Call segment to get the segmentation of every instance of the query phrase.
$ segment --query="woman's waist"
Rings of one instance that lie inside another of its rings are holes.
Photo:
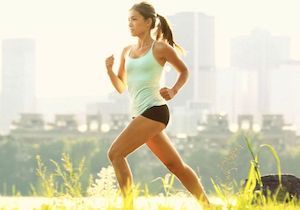
[[[133,96],[132,96],[130,101],[133,107],[134,106],[142,106],[146,104],[158,103],[165,102],[165,99],[161,96],[159,92],[158,91],[154,93],[143,93]]]
[[[134,98],[135,98],[141,95],[146,95],[144,96],[153,95],[159,95],[160,86],[158,85],[154,85],[156,86],[141,86],[143,87],[135,86],[128,86],[128,91],[131,97]]]
[[[167,102],[163,100],[162,101],[158,100],[153,100],[155,101],[151,101],[147,102],[143,101],[142,103],[136,104],[135,103],[130,105],[130,108],[131,112],[140,112],[140,113],[145,110],[151,107],[161,105],[167,104]]]

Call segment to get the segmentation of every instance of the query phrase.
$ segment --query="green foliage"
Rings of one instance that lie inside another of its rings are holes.
[[[200,209],[198,204],[189,200],[183,195],[176,194],[174,186],[175,175],[168,173],[163,177],[159,177],[154,180],[161,180],[163,185],[164,192],[164,196],[154,197],[149,195],[148,187],[145,184],[144,199],[139,205],[144,207],[138,208],[138,203],[133,204],[133,200],[137,200],[141,199],[139,183],[133,187],[131,192],[124,201],[123,205],[118,201],[121,195],[120,190],[117,190],[116,183],[117,183],[113,168],[111,166],[103,167],[94,182],[91,176],[89,186],[87,191],[87,195],[92,197],[88,198],[82,197],[83,191],[79,182],[84,170],[84,158],[81,159],[78,167],[75,167],[69,155],[62,153],[62,163],[60,164],[52,160],[51,161],[54,166],[54,172],[49,171],[39,156],[36,157],[37,161],[37,167],[36,171],[40,179],[43,190],[43,195],[49,197],[55,197],[59,195],[64,197],[68,195],[68,199],[53,200],[51,203],[42,203],[39,209],[47,210],[48,209],[104,209],[108,210],[117,209],[172,209]],[[254,191],[258,178],[261,178],[259,169],[260,163],[259,161],[260,153],[255,153],[248,139],[246,139],[247,144],[253,159],[250,161],[250,165],[248,173],[248,179],[244,187],[241,187],[239,193],[229,195],[226,186],[216,184],[212,178],[210,178],[218,198],[222,201],[220,205],[214,205],[204,209],[228,209],[233,210],[256,209],[278,210],[285,209],[299,209],[299,202],[294,199],[287,204],[277,202],[276,199],[263,196],[261,190]],[[271,146],[261,145],[259,149],[267,148],[275,158],[276,162],[280,164],[279,158],[275,151]],[[104,198],[103,202],[95,205],[95,200],[89,200],[94,196],[100,196],[96,199]],[[33,186],[32,187],[34,194],[38,194]],[[0,204],[0,209],[7,209]],[[58,179],[62,181],[60,187]],[[276,169],[281,170],[280,165]],[[23,209],[15,207],[16,210]]]
[[[68,154],[63,153],[62,156],[62,163],[63,161],[62,167],[56,162],[52,160],[51,161],[55,166],[56,167],[55,171],[55,175],[59,177],[63,180],[63,184],[65,188],[66,192],[66,194],[71,196],[74,197],[78,197],[82,196],[82,189],[80,179],[84,172],[85,166],[84,168],[85,161],[85,157],[82,158],[77,169],[74,167]]]
[[[261,173],[259,169],[260,165],[259,164],[260,153],[263,148],[265,148],[269,150],[276,161],[278,176],[279,182],[279,186],[276,193],[275,192],[275,197],[276,199],[277,195],[282,187],[281,172],[281,166],[279,157],[276,152],[274,148],[271,145],[265,144],[260,145],[257,155],[255,155],[249,139],[245,136],[245,140],[252,157],[252,159],[250,163],[251,164],[246,185],[245,189],[244,187],[244,192],[251,202],[255,201],[256,202],[260,202],[265,203],[266,199],[262,193],[263,185],[261,178]],[[258,183],[260,188],[258,189],[260,190],[256,190],[254,195],[254,197],[252,193],[249,192],[253,192],[255,188],[256,184],[257,183]]]
[[[41,156],[37,156],[37,160],[38,166],[37,171],[36,171],[41,180],[42,190],[42,195],[48,197],[52,197],[61,195],[65,195],[73,197],[81,197],[83,192],[80,179],[83,174],[84,170],[84,163],[85,157],[80,162],[78,168],[75,168],[68,154],[62,153],[62,166],[55,161],[54,160],[50,160],[55,167],[55,172],[48,172],[40,157]],[[58,189],[57,182],[58,179],[61,179],[62,185]]]
[[[244,137],[247,147],[250,152],[252,159],[250,162],[250,165],[248,173],[248,178],[246,182],[243,187],[241,187],[239,191],[236,195],[232,196],[236,202],[235,201],[234,209],[250,209],[255,208],[254,204],[258,206],[263,206],[267,209],[269,205],[279,206],[277,198],[279,192],[282,187],[281,176],[281,166],[279,157],[274,148],[270,145],[264,144],[260,145],[257,154],[255,154],[253,147],[248,137]],[[263,184],[261,179],[260,164],[260,154],[263,147],[269,150],[276,161],[278,175],[279,177],[279,186],[275,194],[272,197],[269,190],[266,197],[263,193]],[[213,179],[211,179],[213,185],[216,193],[223,201],[225,206],[228,208],[232,208],[233,204],[231,202],[232,198],[228,197],[224,191],[220,186],[215,183]],[[287,198],[283,200],[288,200],[288,195],[283,195]],[[297,201],[292,201],[291,204],[297,203]],[[255,189],[258,183],[259,189]]]
[[[95,195],[102,190],[106,203],[102,209],[115,209],[119,204],[120,191],[115,192],[116,188],[111,186],[117,183],[111,167],[104,168],[109,164],[106,157],[107,148],[112,143],[107,139],[92,139],[88,140],[80,139],[68,140],[42,142],[38,144],[22,143],[15,141],[2,141],[0,147],[0,178],[2,195],[27,195],[26,183],[32,195],[49,197],[68,196],[65,202],[75,203],[72,197],[79,196],[84,199],[86,195],[90,196]],[[278,203],[274,197],[263,197],[259,191],[252,191],[264,171],[276,170],[279,175],[281,170],[296,174],[300,173],[298,165],[300,158],[297,148],[291,148],[285,152],[280,153],[280,160],[272,145],[266,145],[255,136],[248,137],[250,147],[245,144],[243,134],[235,136],[227,147],[212,150],[204,145],[201,139],[194,139],[194,149],[182,150],[181,155],[188,164],[195,168],[200,168],[199,173],[206,189],[212,189],[221,201],[223,206],[233,209],[299,209],[299,203],[295,200],[290,200],[289,204]],[[163,184],[158,182],[145,185],[144,189],[136,192],[132,197],[139,199],[140,191],[147,198],[144,209],[190,209],[194,209],[190,200],[181,207],[174,202],[184,198],[180,196],[174,198],[176,192],[174,175],[165,175],[164,166],[150,153],[140,152],[132,155],[130,165],[132,166],[135,180],[148,181],[152,179],[161,180]],[[67,209],[68,205],[55,201],[44,205],[44,209]],[[158,198],[151,195],[151,188],[155,185],[155,191],[160,191],[164,193],[159,195],[160,202],[152,201]],[[98,209],[87,203],[83,204],[78,202],[75,207],[86,209]],[[247,173],[249,182],[242,188],[233,178],[239,181],[243,179]],[[236,186],[236,192],[232,192],[231,180]],[[94,187],[95,193],[87,193],[86,189],[90,189]],[[111,170],[105,174],[100,176],[102,169]],[[82,155],[86,157],[80,167],[80,159]],[[265,148],[272,154],[265,157]],[[34,170],[38,174],[39,179],[37,184]],[[140,166],[147,161],[147,168]],[[66,157],[60,157],[64,153],[70,154]],[[40,163],[36,162],[37,154],[40,159]],[[273,156],[276,161],[270,161]],[[97,178],[93,181],[93,174]],[[41,159],[50,161],[42,162]],[[1,201],[0,210],[3,207]],[[109,192],[111,189],[111,194],[103,192]],[[248,152],[251,147],[252,151]],[[101,193],[98,194],[100,199]]]
[[[54,175],[53,173],[48,173],[47,168],[42,161],[40,156],[38,154],[36,157],[37,162],[37,166],[36,173],[38,177],[39,177],[41,181],[40,182],[42,187],[42,191],[41,194],[46,197],[53,197],[57,195],[58,193],[57,187],[55,186]],[[32,187],[33,191],[36,195],[37,194],[35,189],[33,185]]]
[[[169,196],[173,193],[171,191],[175,189],[173,187],[175,175],[173,174],[168,173],[163,177],[165,178],[159,177],[157,178],[152,181],[161,180],[163,185],[165,196]]]

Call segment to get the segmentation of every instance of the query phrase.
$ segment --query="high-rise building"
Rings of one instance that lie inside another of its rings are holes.
[[[270,92],[271,108],[270,106],[271,113],[278,114],[282,114],[288,123],[290,123],[294,126],[291,127],[299,133],[300,133],[300,115],[299,111],[300,103],[300,99],[298,96],[297,91],[300,87],[300,61],[291,60],[286,62],[285,62],[278,68],[273,70],[271,75],[270,82],[271,91]]]
[[[217,91],[216,100],[216,112],[225,113],[228,115],[228,119],[230,123],[237,123],[238,116],[241,114],[246,115],[254,115],[254,121],[256,122],[260,119],[256,119],[257,115],[257,88],[258,90],[257,72],[253,71],[238,71],[233,68],[223,68],[216,70],[217,74],[216,79],[216,93]]]
[[[289,59],[290,55],[289,54],[290,51],[289,38],[284,36],[273,36],[268,32],[264,30],[259,29],[255,29],[248,35],[242,36],[232,39],[231,46],[231,66],[238,70],[242,70],[251,71],[257,72],[257,81],[258,85],[257,100],[258,114],[262,115],[270,112],[270,71],[276,68],[283,62]]]
[[[175,42],[184,48],[188,55],[182,57],[189,70],[189,79],[185,85],[172,102],[176,106],[184,106],[191,102],[203,103],[205,107],[213,107],[215,103],[215,64],[214,17],[197,12],[182,12],[168,17],[171,26],[173,30]],[[168,87],[172,87],[175,83],[178,76],[176,71],[173,70],[166,73],[165,80]]]
[[[2,41],[2,79],[1,86],[2,84],[1,104],[0,117],[0,129],[3,133],[7,133],[9,130],[10,123],[18,117],[20,113],[28,112],[31,113],[35,112],[35,105],[36,101],[35,90],[35,81],[36,59],[36,51],[35,40],[31,39],[7,39]]]

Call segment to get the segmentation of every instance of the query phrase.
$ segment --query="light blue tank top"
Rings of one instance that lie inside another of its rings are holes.
[[[147,53],[137,58],[133,58],[129,56],[129,52],[125,58],[125,67],[127,74],[127,83],[130,99],[130,108],[131,116],[135,117],[141,114],[148,108],[155,106],[167,104],[166,100],[161,96],[159,92],[160,88],[160,81],[163,68],[156,60],[153,54],[153,46],[155,41],[153,41],[151,48],[147,52]]]

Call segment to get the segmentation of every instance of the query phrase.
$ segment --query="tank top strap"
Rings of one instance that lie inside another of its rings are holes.
[[[131,53],[132,49],[132,45],[130,45],[129,49],[126,51],[125,56],[126,57],[130,57],[129,54]]]
[[[129,57],[130,59],[130,55],[132,50],[132,44],[127,51],[126,50],[125,57]],[[152,51],[153,53],[152,49],[153,51],[154,42],[155,44],[156,40],[153,40],[153,41],[150,48],[146,54],[147,54]]]
[[[151,51],[153,49],[154,43],[157,41],[155,40],[154,39],[151,45]]]

